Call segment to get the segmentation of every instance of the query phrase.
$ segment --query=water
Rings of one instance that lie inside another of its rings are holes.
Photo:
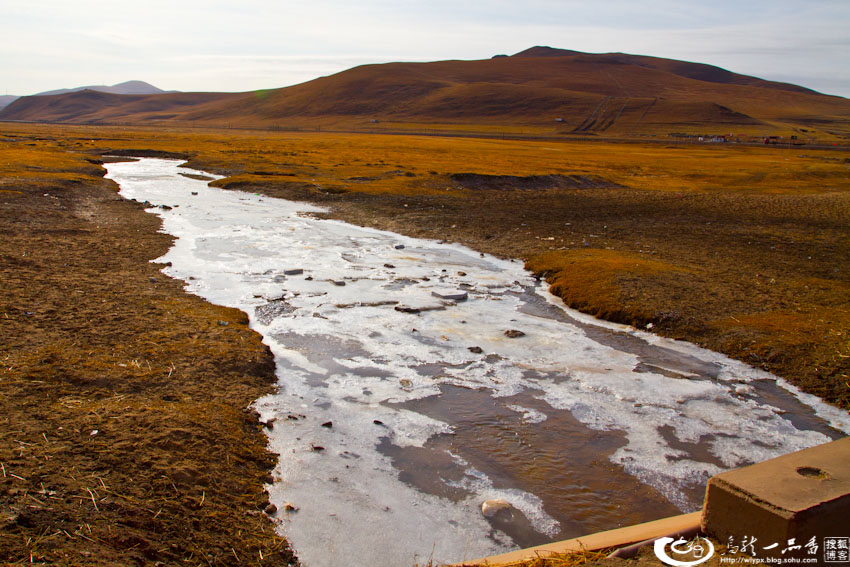
[[[171,207],[151,209],[163,218],[164,230],[178,237],[173,248],[159,261],[172,263],[165,272],[186,282],[186,288],[210,301],[244,310],[275,355],[280,391],[255,402],[263,420],[272,423],[268,444],[281,457],[268,492],[279,510],[279,526],[307,567],[350,563],[393,566],[428,562],[454,562],[699,509],[707,478],[718,472],[825,442],[850,433],[850,417],[770,375],[711,352],[584,316],[566,309],[516,262],[502,260],[462,248],[310,217],[321,208],[244,193],[219,190],[180,175],[179,161],[149,159],[106,166],[125,197]],[[488,520],[480,513],[483,501],[504,499],[513,507]]]

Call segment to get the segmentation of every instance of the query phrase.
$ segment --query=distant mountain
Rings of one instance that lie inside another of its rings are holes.
[[[60,89],[42,92],[31,96],[51,96],[83,91],[87,90],[125,95],[140,95],[155,94],[174,93],[179,91],[165,91],[143,81],[133,80],[110,86],[100,85],[78,87],[69,89]],[[19,98],[19,96],[11,95],[2,95],[0,98],[0,111],[4,108]]]
[[[510,56],[474,61],[453,60],[424,63],[392,63],[361,66],[291,87],[246,93],[187,93],[120,95],[89,90],[53,96],[22,97],[0,111],[0,120],[23,120],[80,123],[156,123],[259,127],[355,127],[376,122],[457,125],[517,125],[544,126],[562,134],[621,136],[697,132],[766,134],[770,133],[826,131],[833,135],[850,135],[850,99],[825,95],[799,86],[742,75],[710,65],[620,53],[593,54],[538,46]]]
[[[143,81],[136,80],[132,80],[111,86],[99,85],[78,87],[69,89],[60,89],[42,92],[32,96],[49,96],[89,90],[108,93],[125,95],[130,94],[138,95],[155,94],[163,94],[167,92],[177,92],[175,91],[165,91]]]
[[[20,98],[18,96],[10,95],[0,95],[0,109],[4,108],[18,98]]]

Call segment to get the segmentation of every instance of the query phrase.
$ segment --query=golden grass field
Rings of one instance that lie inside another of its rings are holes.
[[[245,314],[207,303],[182,291],[182,284],[161,275],[162,265],[149,262],[167,251],[172,239],[158,232],[159,221],[136,204],[117,197],[114,184],[103,179],[97,157],[76,151],[83,140],[1,129],[0,140],[0,389],[0,560],[3,565],[46,565],[231,564],[237,556],[256,565],[287,565],[293,555],[262,511],[269,501],[263,485],[275,463],[249,404],[272,389],[275,380],[273,358],[258,336],[248,329]]]
[[[14,387],[17,407],[32,409],[48,389],[27,382],[29,376],[50,384],[51,376],[65,376],[55,385],[66,403],[61,415],[70,420],[75,407],[138,419],[143,407],[175,419],[172,404],[140,399],[130,403],[114,396],[138,396],[147,383],[159,395],[178,396],[184,409],[198,392],[209,392],[208,375],[221,359],[234,360],[246,352],[261,366],[261,345],[246,329],[240,343],[216,322],[231,316],[182,296],[176,281],[150,297],[136,293],[150,277],[162,278],[147,261],[161,254],[168,242],[139,209],[109,201],[114,187],[102,180],[102,154],[153,152],[185,159],[193,167],[227,176],[214,185],[323,204],[332,217],[412,235],[458,242],[504,257],[520,258],[569,304],[588,313],[697,343],[773,372],[845,410],[850,404],[850,150],[720,144],[584,142],[400,135],[72,126],[0,123],[0,195],[6,239],[2,252],[6,345],[0,351],[4,388]],[[66,546],[80,546],[91,533],[62,522],[3,528],[0,550],[48,536],[47,528],[67,530]],[[187,558],[196,548],[161,551],[143,502],[139,499],[133,530],[146,554]],[[224,505],[219,485],[205,475],[202,463],[190,466],[210,487],[185,505],[189,515],[201,498]],[[259,537],[249,545],[214,546],[220,556],[250,552],[280,544]],[[20,301],[37,302],[43,293],[44,303],[58,302],[61,307],[35,309],[40,323],[29,324]],[[258,474],[269,463],[249,454],[231,474]],[[237,527],[223,536],[203,523],[199,547],[216,539],[240,542]],[[18,439],[34,445],[42,437],[36,421],[19,427]],[[20,477],[54,479],[19,457],[15,469]],[[239,389],[244,400],[268,387],[262,372],[252,370],[255,384]],[[168,375],[177,367],[191,383],[174,395]],[[232,408],[220,410],[246,436],[250,425]],[[105,325],[92,304],[106,303],[117,315]],[[171,537],[180,539],[178,505],[169,501],[177,520],[167,525]],[[103,533],[93,552],[121,544]],[[153,478],[157,496],[167,502],[169,486]],[[82,302],[60,293],[70,278]],[[90,250],[85,263],[62,250]],[[140,388],[129,393],[115,382],[127,378]],[[23,252],[50,259],[29,264]],[[196,449],[175,442],[193,460]],[[116,272],[116,277],[97,277],[98,269]],[[144,484],[128,489],[144,499]],[[91,509],[87,520],[94,529],[97,514]],[[189,413],[180,428],[195,426]],[[75,459],[68,445],[60,458]],[[174,349],[155,346],[171,339]],[[37,482],[28,493],[39,499]],[[18,453],[0,455],[6,464]],[[230,330],[245,324],[233,318]],[[146,444],[133,449],[143,456]]]
[[[734,144],[656,144],[511,140],[417,136],[284,132],[180,130],[26,126],[6,126],[6,131],[39,132],[59,148],[96,158],[102,151],[151,149],[184,155],[191,166],[229,176],[214,184],[329,204],[334,215],[399,231],[463,242],[486,251],[527,260],[529,268],[548,277],[554,292],[585,312],[643,326],[651,322],[658,333],[692,340],[772,371],[845,408],[850,401],[848,369],[850,318],[848,311],[850,222],[850,150],[831,151],[794,147],[741,146]],[[488,189],[485,182],[469,189],[451,177],[459,173],[511,176],[554,175],[591,177],[607,186],[524,189]],[[16,174],[38,176],[28,165]]]

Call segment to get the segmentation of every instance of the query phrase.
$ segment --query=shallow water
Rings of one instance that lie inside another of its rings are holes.
[[[273,421],[269,446],[281,456],[269,494],[279,510],[279,525],[307,567],[351,563],[387,565],[458,561],[698,509],[707,478],[720,471],[822,443],[850,432],[850,417],[767,374],[703,349],[593,319],[563,308],[516,262],[504,261],[463,248],[309,217],[316,207],[238,192],[218,190],[179,175],[179,162],[149,159],[106,166],[125,197],[173,208],[152,210],[163,217],[164,230],[179,239],[160,261],[172,263],[166,272],[187,282],[187,289],[215,303],[244,309],[275,355],[280,391],[255,403],[264,420]],[[487,521],[479,509],[485,500],[507,500],[514,508]],[[284,512],[286,502],[299,510]]]

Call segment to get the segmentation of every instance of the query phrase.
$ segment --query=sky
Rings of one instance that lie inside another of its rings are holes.
[[[0,94],[27,95],[54,89],[93,85],[111,85],[130,80],[143,80],[165,90],[237,92],[289,86],[360,65],[396,61],[472,60],[513,53],[538,45],[595,53],[624,52],[713,64],[740,73],[802,85],[829,94],[850,97],[850,0],[592,0],[364,0],[344,2],[339,0],[149,0],[142,2],[109,2],[86,0],[0,0]]]

